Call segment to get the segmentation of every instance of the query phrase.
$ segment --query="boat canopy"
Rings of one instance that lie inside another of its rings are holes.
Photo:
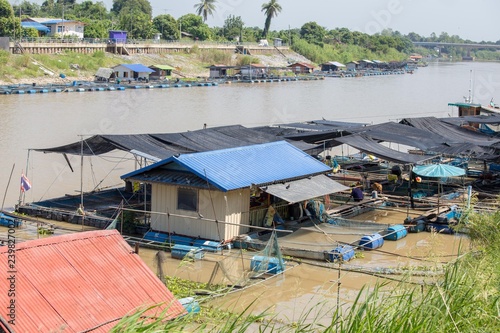
[[[98,69],[95,75],[96,77],[100,77],[108,79],[112,76],[113,72],[113,69],[109,68],[104,68],[102,67]]]
[[[368,126],[361,128],[355,128],[348,130],[352,133],[364,134],[375,140],[402,144],[424,150],[438,145],[447,141],[446,137],[438,134],[428,132],[428,131],[394,122],[387,122],[385,123]]]
[[[433,158],[436,156],[431,156],[417,155],[400,152],[387,147],[373,140],[365,134],[354,134],[343,137],[337,138],[335,140],[344,144],[347,144],[365,153],[374,155],[387,161],[402,164],[417,164],[425,162],[425,161]]]

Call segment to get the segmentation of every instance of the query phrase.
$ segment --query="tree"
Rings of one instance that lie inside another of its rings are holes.
[[[229,39],[239,36],[241,40],[242,31],[244,26],[244,22],[242,21],[241,16],[239,16],[229,15],[226,19],[223,26],[223,36]]]
[[[323,40],[326,34],[326,29],[322,27],[315,22],[309,22],[304,24],[301,28],[300,33],[301,38],[302,38],[311,43],[322,46],[323,44]]]
[[[282,9],[281,5],[276,1],[278,0],[270,0],[270,2],[268,3],[263,3],[261,11],[263,11],[266,17],[263,33],[262,35],[264,38],[267,37],[271,23],[272,18],[277,16],[281,11]]]
[[[22,36],[24,37],[28,37],[35,38],[39,37],[38,32],[39,31],[34,28],[23,28],[22,31]]]
[[[130,9],[128,10],[132,10],[136,9],[139,13],[140,12],[147,14],[151,20],[152,14],[152,8],[150,2],[147,0],[113,0],[113,5],[111,11],[117,15],[119,15],[123,9],[128,8]]]
[[[56,4],[54,0],[47,0],[43,2],[41,6],[41,10],[44,16],[48,17],[53,16],[58,16],[56,13],[57,9]]]
[[[96,19],[92,20],[85,18],[81,19],[85,23],[84,38],[99,38],[104,39],[108,38],[109,32],[111,29],[112,24],[111,20],[106,19],[102,20]]]
[[[39,17],[39,14],[41,9],[40,5],[39,5],[35,3],[31,3],[25,0],[18,5],[13,5],[14,15],[16,16],[23,15],[27,15],[33,17]]]
[[[125,7],[120,11],[119,20],[119,29],[127,31],[130,38],[149,39],[153,37],[155,30],[148,14],[143,12],[137,7]]]
[[[21,32],[21,28],[19,19],[14,16],[13,8],[7,0],[0,0],[0,37],[4,36],[7,37],[14,36],[16,31],[19,33]]]
[[[195,8],[198,15],[203,17],[203,21],[206,22],[207,20],[208,15],[209,15],[213,16],[213,12],[214,12],[216,7],[215,2],[216,4],[217,0],[201,0],[201,2],[195,5],[194,8]]]
[[[102,1],[94,3],[90,0],[86,0],[79,4],[75,4],[74,8],[74,12],[77,17],[89,19],[94,20],[101,20],[109,18],[109,14],[106,7]]]
[[[156,16],[153,20],[153,24],[154,28],[162,34],[162,38],[172,40],[176,39],[179,35],[179,25],[173,16],[167,14],[165,15],[160,15]]]
[[[195,38],[202,40],[210,40],[213,38],[212,34],[212,30],[205,24],[200,16],[193,14],[187,14],[177,19],[182,28],[182,31],[191,34]]]

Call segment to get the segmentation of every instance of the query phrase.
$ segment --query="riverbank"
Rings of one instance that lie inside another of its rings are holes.
[[[257,63],[271,67],[285,67],[294,62],[310,62],[308,59],[292,51],[288,51],[283,55],[241,55],[218,52],[210,52],[198,51],[193,53],[173,54],[146,54],[127,56],[98,52],[90,55],[70,53],[49,55],[17,55],[9,54],[5,57],[0,57],[0,68],[0,85],[25,84],[47,85],[54,84],[64,84],[74,81],[94,81],[94,75],[99,67],[111,67],[123,63],[139,63],[147,66],[154,65],[169,65],[175,68],[172,78],[209,78],[209,65],[221,63],[227,65],[241,65],[247,63]]]

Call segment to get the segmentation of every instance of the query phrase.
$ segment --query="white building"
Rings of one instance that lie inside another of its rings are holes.
[[[149,75],[155,72],[153,69],[149,68],[144,65],[140,64],[121,64],[116,66],[112,67],[112,69],[115,75],[115,78],[123,80],[149,80]]]
[[[49,18],[26,18],[21,21],[24,22],[36,22],[42,24],[51,30],[47,32],[46,36],[53,37],[69,37],[84,38],[84,23],[79,21]]]

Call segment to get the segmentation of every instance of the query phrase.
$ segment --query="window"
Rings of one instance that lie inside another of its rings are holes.
[[[198,191],[193,189],[182,188],[178,188],[178,193],[177,191],[178,196],[177,201],[177,209],[184,210],[193,211],[197,211],[198,209]]]

